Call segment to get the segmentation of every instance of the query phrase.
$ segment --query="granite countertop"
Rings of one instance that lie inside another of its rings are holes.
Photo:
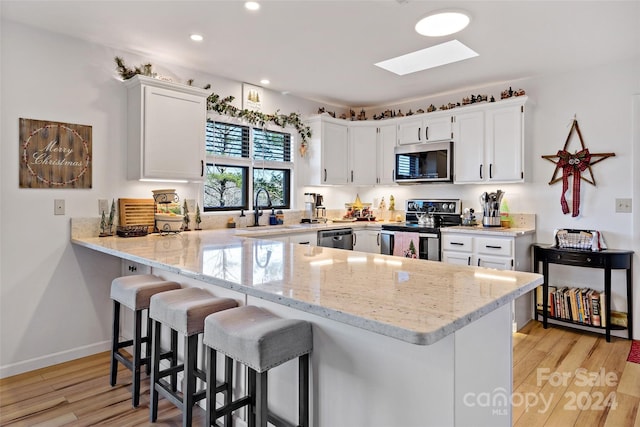
[[[222,229],[166,235],[153,234],[142,237],[72,237],[73,244],[233,290],[414,344],[423,345],[432,344],[541,284],[542,275],[511,271],[502,271],[328,248],[298,245],[248,236],[246,232],[233,229]]]
[[[444,233],[450,232],[474,234],[483,234],[491,236],[502,236],[515,237],[523,235],[532,234],[536,232],[535,228],[523,227],[485,227],[481,225],[471,226],[460,226],[443,227],[439,230]]]

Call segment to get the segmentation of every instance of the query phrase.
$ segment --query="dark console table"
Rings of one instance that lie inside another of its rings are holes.
[[[533,244],[534,258],[534,272],[539,273],[539,264],[542,263],[542,273],[544,277],[543,288],[542,320],[544,329],[548,328],[548,310],[549,264],[560,264],[574,266],[604,269],[605,314],[606,320],[604,328],[590,325],[581,325],[590,328],[605,329],[607,343],[610,341],[611,331],[611,270],[616,269],[626,269],[627,312],[628,338],[633,340],[633,316],[632,279],[632,259],[633,251],[608,249],[600,251],[590,251],[558,248],[551,245]],[[557,318],[551,318],[557,321],[569,323],[575,323],[569,320]],[[536,319],[540,316],[536,306]]]

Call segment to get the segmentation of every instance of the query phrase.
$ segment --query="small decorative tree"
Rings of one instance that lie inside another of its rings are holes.
[[[108,235],[113,235],[113,233],[112,229],[114,221],[115,215],[115,201],[113,198],[112,201],[109,217],[107,227],[108,225],[109,232],[108,230]]]
[[[188,205],[186,200],[184,200],[183,206],[183,210],[184,220],[183,218],[184,226],[184,231],[190,231],[189,225],[190,221],[189,214]]]
[[[196,207],[195,219],[196,227],[195,225],[195,230],[201,230],[200,226],[201,220],[199,204],[197,204]]]
[[[106,233],[107,223],[105,210],[102,211],[100,226],[101,231],[99,235],[99,237],[105,237],[109,235],[110,234]]]

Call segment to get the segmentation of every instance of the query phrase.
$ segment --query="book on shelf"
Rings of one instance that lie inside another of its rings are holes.
[[[590,299],[592,314],[592,326],[601,326],[600,293],[594,290],[590,291]]]
[[[604,292],[588,288],[548,286],[548,299],[547,316],[561,320],[566,320],[589,326],[602,327],[606,327],[606,296]],[[628,324],[627,313],[612,311],[611,316],[611,324],[617,326],[627,328]],[[536,308],[539,313],[542,313],[542,287],[538,287],[536,293]]]

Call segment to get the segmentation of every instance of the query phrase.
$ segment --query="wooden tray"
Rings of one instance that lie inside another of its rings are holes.
[[[141,199],[121,198],[119,201],[119,226],[142,225],[146,225],[150,233],[154,231],[155,227],[155,222],[154,218],[155,210],[155,204],[153,199]]]

